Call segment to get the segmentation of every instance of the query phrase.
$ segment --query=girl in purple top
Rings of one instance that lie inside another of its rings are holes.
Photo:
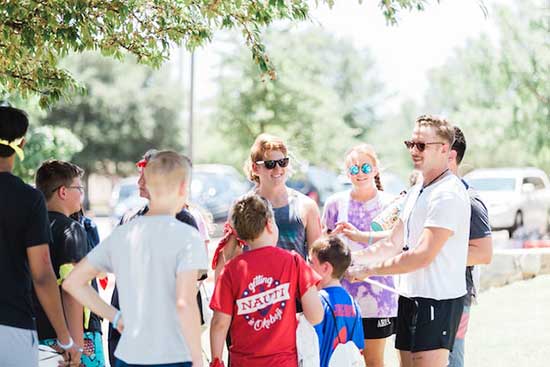
[[[334,194],[326,202],[322,219],[323,228],[326,232],[343,233],[348,237],[342,236],[353,251],[364,249],[377,240],[387,236],[390,232],[370,232],[371,222],[393,199],[391,195],[384,193],[380,181],[377,158],[374,150],[370,145],[362,144],[351,149],[345,156],[345,165],[347,174],[352,184],[351,190]],[[384,350],[386,338],[395,333],[395,321],[397,314],[397,298],[393,293],[365,282],[359,282],[351,283],[344,279],[341,284],[355,299],[361,310],[365,339],[364,358],[367,366],[380,367],[384,366]],[[394,288],[393,276],[373,276],[372,279]],[[351,234],[359,231],[368,233],[368,242],[357,242],[347,237],[354,238]]]

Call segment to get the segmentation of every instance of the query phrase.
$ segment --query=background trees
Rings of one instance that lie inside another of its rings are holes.
[[[441,110],[464,129],[471,148],[465,159],[471,166],[494,166],[535,165],[550,171],[550,87],[550,26],[548,20],[548,9],[544,7],[543,0],[517,1],[514,7],[499,7],[492,10],[492,16],[496,19],[499,39],[495,40],[486,35],[470,41],[466,47],[456,50],[455,56],[440,68],[433,70],[430,76],[430,86],[424,102],[428,110]]]
[[[252,57],[262,72],[275,75],[260,34],[260,29],[279,19],[298,21],[307,18],[309,13],[309,2],[305,0],[272,0],[268,1],[250,0],[115,0],[108,1],[98,0],[82,1],[78,0],[0,0],[0,94],[20,93],[25,97],[34,94],[40,96],[40,105],[45,106],[57,101],[62,96],[68,96],[81,91],[81,87],[67,70],[59,66],[60,60],[72,52],[79,53],[96,49],[104,55],[122,59],[126,53],[135,56],[138,62],[157,67],[168,58],[173,44],[181,44],[190,49],[210,41],[215,31],[219,29],[235,28],[241,31],[244,41],[252,53]],[[395,22],[399,10],[422,9],[426,0],[379,0],[380,7],[389,22]],[[332,4],[334,0],[325,0],[318,2]]]

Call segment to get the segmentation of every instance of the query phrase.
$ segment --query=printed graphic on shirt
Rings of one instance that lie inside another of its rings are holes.
[[[237,315],[244,316],[248,323],[256,332],[265,329],[269,329],[276,323],[282,319],[284,310],[290,297],[290,283],[280,283],[280,281],[263,275],[256,275],[248,285],[240,298],[236,300],[237,308]]]

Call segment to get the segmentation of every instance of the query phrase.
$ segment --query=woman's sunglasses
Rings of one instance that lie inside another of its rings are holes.
[[[426,145],[439,144],[446,144],[443,142],[426,142],[428,143],[420,142],[416,142],[408,140],[404,141],[404,143],[408,149],[412,149],[416,146],[419,152],[423,152],[426,148]]]
[[[363,163],[360,168],[358,165],[353,165],[349,167],[349,172],[351,175],[355,175],[359,174],[360,171],[364,173],[364,174],[368,174],[372,172],[372,167],[370,164],[366,163]]]
[[[289,158],[287,157],[282,159],[276,160],[271,160],[257,161],[254,163],[258,164],[262,164],[266,167],[265,168],[270,170],[275,168],[277,164],[282,168],[287,167],[289,163]]]

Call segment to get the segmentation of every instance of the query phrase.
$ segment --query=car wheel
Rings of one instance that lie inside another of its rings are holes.
[[[523,216],[521,211],[518,211],[515,216],[514,223],[512,227],[508,229],[510,238],[512,238],[513,235],[515,231],[519,228],[523,226]]]

